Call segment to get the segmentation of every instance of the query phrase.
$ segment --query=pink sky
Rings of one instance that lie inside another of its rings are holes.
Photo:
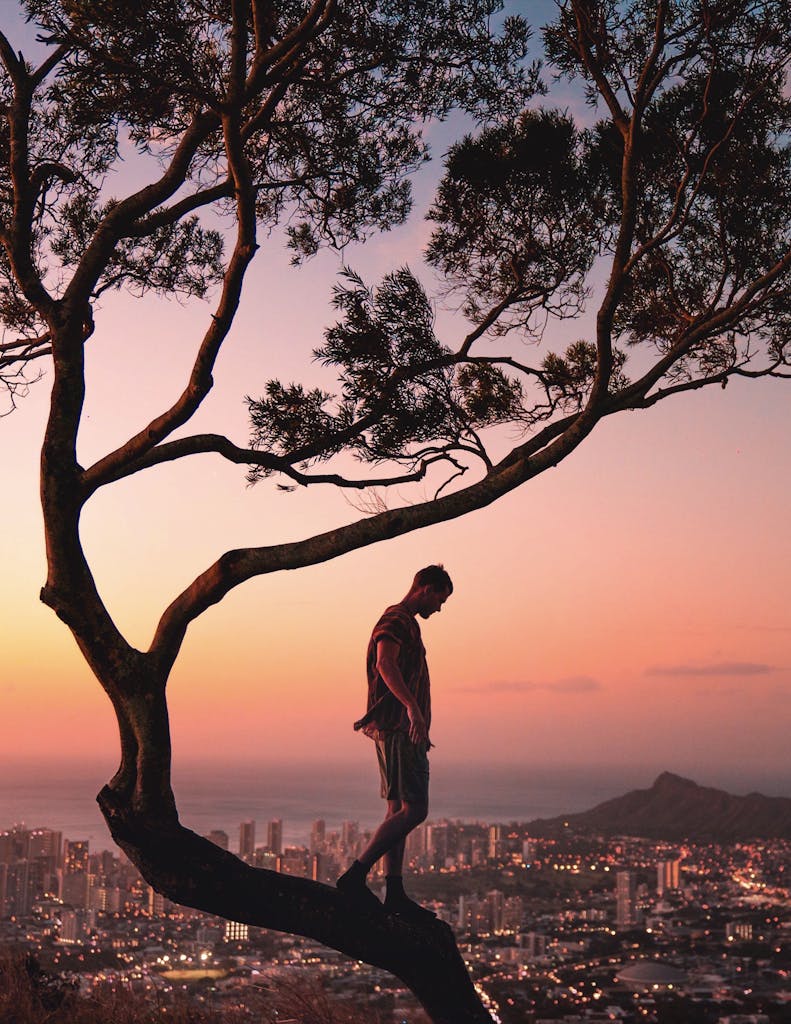
[[[350,731],[365,702],[364,650],[371,627],[384,606],[402,597],[416,568],[442,560],[457,586],[443,612],[422,625],[433,679],[436,756],[450,761],[591,764],[650,764],[716,783],[718,771],[785,771],[791,667],[788,599],[791,403],[788,383],[735,381],[726,388],[676,398],[644,413],[628,413],[603,424],[571,459],[485,511],[305,570],[263,578],[241,587],[192,626],[169,687],[176,757],[355,760],[370,757],[367,741]],[[85,512],[82,536],[100,588],[117,622],[133,643],[147,647],[158,615],[177,592],[226,548],[301,538],[357,516],[340,494],[319,488],[283,496],[267,484],[246,488],[243,470],[207,456],[155,470],[100,492]],[[47,376],[0,426],[0,450],[6,474],[2,584],[0,588],[0,754],[5,757],[102,755],[112,768],[118,746],[110,705],[80,657],[65,627],[37,600],[45,569],[35,473],[50,380]],[[318,383],[325,378],[308,356],[333,316],[328,300],[341,257],[327,252],[296,272],[275,239],[265,246],[246,283],[242,309],[217,369],[215,389],[192,428],[222,431],[241,444],[247,439],[243,395],[258,392],[272,375]],[[88,348],[88,395],[80,455],[85,465],[123,440],[178,394],[211,307],[107,297]],[[410,224],[344,256],[371,281],[406,261],[433,283],[418,255],[427,230],[418,213]],[[438,318],[446,341],[456,341],[463,328],[447,311]],[[557,344],[581,337],[585,326],[571,324],[552,337]]]
[[[306,758],[363,756],[364,741],[349,730],[364,701],[363,653],[370,628],[383,607],[403,596],[414,568],[443,560],[457,587],[443,612],[423,625],[434,685],[436,755],[454,759],[621,763],[636,759],[672,769],[712,773],[737,761],[767,770],[785,763],[791,626],[787,600],[790,395],[780,382],[735,383],[726,389],[681,397],[645,413],[631,413],[604,423],[571,459],[485,511],[309,569],[250,582],[193,625],[170,685],[175,752],[187,756]],[[208,455],[184,465],[160,468],[102,492],[85,511],[83,535],[100,587],[117,621],[134,643],[147,647],[157,616],[177,591],[227,547],[297,538],[347,521],[357,514],[338,493],[318,488],[285,496],[266,484],[246,488],[242,471]],[[7,492],[2,597],[3,752],[12,755],[105,753],[113,759],[116,741],[110,708],[62,625],[36,598],[45,574],[35,467],[49,386],[46,378],[0,427],[3,460],[15,485]],[[205,309],[150,302],[140,311],[131,299],[107,301],[89,352],[89,390],[81,455],[87,461],[116,443],[177,390]],[[254,392],[271,373],[318,372],[305,358],[325,322],[334,258],[328,254],[303,271],[271,274],[258,268],[247,283],[245,308],[224,355],[201,425],[245,439],[244,392]],[[411,228],[377,245],[367,265],[404,258]]]

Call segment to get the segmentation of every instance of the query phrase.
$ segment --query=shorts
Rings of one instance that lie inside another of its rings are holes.
[[[412,803],[428,803],[429,777],[429,765],[427,753],[424,747],[412,743],[407,734],[400,732],[386,733],[375,741],[381,779],[381,797],[387,800],[400,800]]]

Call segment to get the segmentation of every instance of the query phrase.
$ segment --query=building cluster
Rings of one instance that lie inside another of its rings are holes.
[[[707,1024],[780,1024],[791,1019],[791,907],[787,864],[791,844],[781,840],[724,845],[700,843],[679,846],[631,837],[606,838],[572,833],[529,834],[525,826],[441,820],[422,824],[409,838],[406,853],[411,891],[453,927],[476,985],[502,1024],[549,1021],[573,1022],[694,1020]],[[72,972],[87,991],[99,985],[128,985],[159,994],[190,993],[203,1004],[257,1007],[257,997],[284,975],[317,979],[339,997],[363,1001],[403,1022],[418,1014],[416,1004],[395,979],[305,940],[229,922],[171,904],[147,885],[124,856],[108,851],[92,853],[87,841],[64,839],[59,831],[15,826],[0,834],[0,942],[33,952],[49,969]],[[258,834],[255,821],[241,822],[237,850],[247,863],[330,883],[368,841],[369,835],[354,821],[330,830],[323,819],[315,820],[305,846],[284,846],[282,820],[273,819]],[[206,837],[227,850],[231,844],[227,833],[217,830]]]

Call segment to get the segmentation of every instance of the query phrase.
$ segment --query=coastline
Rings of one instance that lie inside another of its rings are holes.
[[[183,825],[203,834],[217,828],[228,832],[231,849],[237,848],[240,822],[255,819],[258,838],[265,837],[267,820],[281,818],[286,845],[305,845],[313,819],[324,818],[328,831],[339,829],[344,821],[358,821],[362,828],[372,828],[383,814],[375,765],[366,759],[342,764],[315,762],[176,762],[173,783]],[[615,766],[447,764],[438,755],[432,762],[432,799],[429,820],[453,819],[505,823],[578,812],[629,791],[649,787],[662,769],[655,766]],[[94,797],[115,769],[104,759],[73,761],[0,762],[0,832],[24,821],[28,828],[54,828],[70,839],[89,839],[93,851],[114,848]],[[681,772],[696,781],[741,793],[756,791],[769,795],[791,795],[791,777],[779,773],[775,778],[764,774],[692,772]]]

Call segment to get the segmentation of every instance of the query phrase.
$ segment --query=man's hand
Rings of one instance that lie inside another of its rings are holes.
[[[428,734],[426,724],[423,716],[418,706],[414,704],[407,706],[407,711],[409,722],[409,740],[416,745],[428,748]]]

